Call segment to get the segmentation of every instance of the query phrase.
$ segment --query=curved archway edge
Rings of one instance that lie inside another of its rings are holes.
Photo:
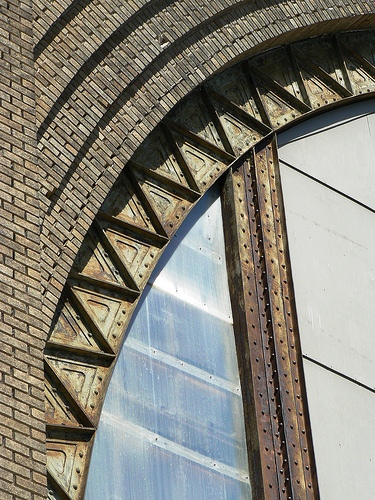
[[[128,323],[138,299],[159,256],[191,208],[208,188],[236,162],[246,158],[264,138],[317,112],[375,94],[375,39],[373,31],[357,31],[305,40],[264,52],[240,62],[208,80],[174,108],[141,145],[118,177],[88,232],[71,271],[57,310],[45,351],[45,368],[47,399],[47,452],[51,497],[80,498],[83,493],[92,443],[108,381]]]
[[[361,0],[352,5],[343,0],[321,0],[317,3],[303,0],[298,3],[298,13],[288,0],[245,1],[224,0],[210,4],[208,11],[198,12],[192,0],[173,2],[159,1],[143,2],[145,7],[130,17],[124,11],[115,22],[116,30],[104,24],[87,45],[82,45],[76,25],[85,25],[85,16],[91,16],[92,2],[79,2],[85,9],[69,12],[69,17],[56,21],[65,27],[58,37],[52,38],[37,59],[37,85],[41,90],[38,109],[38,125],[50,115],[39,141],[39,165],[43,179],[41,201],[44,218],[42,222],[42,284],[45,290],[44,307],[46,322],[50,321],[75,256],[92,221],[123,167],[146,137],[172,108],[185,96],[213,74],[243,58],[278,45],[341,30],[370,28],[375,26],[374,7]],[[156,35],[165,31],[162,15],[170,16],[172,29],[168,27],[168,41]],[[100,9],[110,9],[111,2],[100,2]],[[73,55],[67,59],[63,50],[67,49]],[[146,36],[148,53],[144,41]]]

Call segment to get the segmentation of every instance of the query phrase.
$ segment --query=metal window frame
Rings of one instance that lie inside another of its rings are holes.
[[[213,77],[179,104],[145,141],[127,165],[112,189],[90,229],[73,266],[55,316],[45,351],[47,458],[50,498],[83,498],[93,441],[110,376],[128,324],[139,297],[161,253],[194,204],[219,177],[231,169],[225,184],[223,198],[227,213],[228,260],[237,335],[237,348],[243,389],[253,484],[258,498],[318,498],[316,479],[291,279],[277,162],[276,132],[318,112],[375,95],[374,30],[339,34],[306,40],[265,52],[243,61]]]

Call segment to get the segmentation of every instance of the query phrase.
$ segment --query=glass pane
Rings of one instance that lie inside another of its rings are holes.
[[[251,499],[251,490],[249,482],[242,402],[235,348],[225,260],[220,198],[217,189],[205,195],[168,248],[148,285],[128,333],[113,374],[105,402],[94,446],[85,499],[179,499]]]

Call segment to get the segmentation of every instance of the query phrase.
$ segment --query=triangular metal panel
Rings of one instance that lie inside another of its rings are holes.
[[[338,95],[346,96],[345,89],[351,93],[351,88],[348,88],[348,82],[344,63],[339,52],[339,47],[336,45],[334,37],[330,36],[331,37],[321,38],[319,40],[306,42],[299,42],[294,50],[299,51],[300,55],[299,59],[304,61],[306,66],[317,65],[327,76],[331,78],[331,85],[336,83],[336,88],[330,87]],[[328,85],[330,79],[327,79],[326,86]]]
[[[46,423],[56,425],[64,425],[72,427],[79,427],[82,423],[77,415],[75,415],[74,407],[72,407],[71,402],[64,394],[63,391],[59,390],[52,382],[50,378],[46,376],[45,381],[46,416]]]
[[[295,72],[295,68],[291,68],[291,62],[288,54],[283,47],[260,55],[254,58],[251,63],[252,67],[258,68],[266,76],[281,87],[292,96],[305,104],[302,93],[298,83],[298,76]]]
[[[302,112],[297,109],[292,105],[285,100],[278,96],[275,92],[271,91],[266,87],[260,84],[258,80],[258,88],[261,98],[270,120],[271,124],[275,129],[287,123],[292,121],[296,118],[302,115]]]
[[[132,311],[134,307],[135,296],[126,297],[112,290],[90,286],[83,287],[81,283],[71,281],[71,290],[84,310],[87,316],[90,318],[94,325],[107,341],[115,353],[118,349]]]
[[[110,255],[107,249],[104,247],[99,235],[92,227],[89,234],[86,238],[77,257],[74,269],[80,276],[84,277],[93,278],[100,281],[124,287],[129,286],[124,279],[120,270]]]
[[[227,168],[231,161],[228,156],[216,149],[210,148],[208,144],[206,145],[195,142],[192,138],[187,138],[181,134],[175,133],[174,136],[179,147],[199,187],[202,191],[212,184]]]
[[[261,139],[265,135],[259,131],[259,128],[251,127],[246,117],[245,113],[237,112],[237,114],[233,108],[231,110],[227,109],[223,102],[219,102],[211,95],[211,100],[224,131],[236,156],[240,155]],[[250,120],[255,121],[252,116]]]
[[[301,68],[301,73],[304,83],[307,92],[313,109],[321,107],[333,102],[341,100],[342,98],[339,94],[332,89],[332,88],[316,75],[316,73],[306,68]]]
[[[195,92],[187,102],[178,107],[177,111],[170,114],[169,119],[199,137],[206,142],[211,144],[225,151],[225,148],[220,137],[220,135],[214,124],[214,117],[211,116],[203,101],[202,97],[199,92]]]
[[[180,190],[165,185],[162,180],[148,177],[145,172],[133,168],[133,174],[144,194],[162,225],[166,234],[171,235],[175,230],[175,226],[179,225],[180,220],[182,220],[194,201],[198,198],[198,195],[189,196],[189,199],[182,195]]]
[[[373,34],[365,35],[360,36],[357,32],[344,35],[338,35],[337,39],[346,63],[347,71],[352,84],[354,95],[364,94],[375,90],[375,42]],[[362,42],[364,36],[366,43]]]
[[[82,316],[82,312],[72,300],[66,296],[63,306],[49,338],[49,342],[64,345],[68,345],[73,348],[84,349],[89,349],[96,352],[100,352],[102,350],[100,344],[96,338],[95,331],[89,328]]]
[[[212,80],[207,83],[207,88],[212,91],[220,95],[247,113],[255,119],[261,121],[261,114],[256,104],[252,91],[246,78],[242,70],[238,65],[229,69]]]
[[[150,215],[135,191],[135,190],[125,173],[123,173],[115,184],[111,190],[104,203],[101,210],[108,215],[128,224],[157,233],[152,223]]]
[[[103,385],[102,381],[106,374],[108,367],[99,363],[96,359],[84,360],[74,356],[64,358],[47,355],[46,357],[47,361],[61,382],[79,405],[85,412],[91,421],[95,423],[98,418],[98,409],[101,406],[103,394]]]
[[[92,443],[89,439],[85,440],[73,440],[74,435],[72,435],[70,440],[65,440],[64,436],[58,437],[54,437],[47,439],[46,450],[48,466],[48,470],[53,479],[64,492],[71,498],[83,498],[85,482],[86,463],[89,461]]]
[[[160,252],[160,248],[147,241],[143,238],[137,238],[135,234],[131,235],[119,231],[105,221],[101,221],[100,224],[112,246],[116,252],[119,258],[127,269],[131,270],[132,276],[138,287],[144,284],[154,266],[156,259]]]
[[[145,140],[145,146],[137,153],[133,156],[133,161],[169,179],[186,187],[190,187],[186,177],[186,174],[183,170],[183,166],[180,165],[172,151],[168,141],[160,127],[159,127]]]

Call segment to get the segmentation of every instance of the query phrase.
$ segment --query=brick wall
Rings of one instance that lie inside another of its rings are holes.
[[[42,0],[0,0],[0,148],[1,176],[0,191],[1,338],[0,397],[1,426],[0,455],[0,498],[43,498],[45,479],[43,376],[42,356],[45,338],[65,281],[80,244],[96,213],[125,163],[151,130],[176,103],[209,76],[245,56],[278,44],[344,29],[375,27],[375,3],[371,0],[221,0],[198,3],[194,0]],[[36,103],[34,96],[34,69],[36,82]],[[36,155],[36,139],[40,149]]]
[[[45,443],[43,370],[42,353],[45,335],[41,320],[40,253],[39,184],[36,153],[36,141],[33,50],[32,15],[31,1],[0,0],[0,83],[1,87],[0,114],[0,270],[0,333],[1,337],[0,372],[0,496],[2,500],[15,498],[30,499],[44,498],[45,486]]]

